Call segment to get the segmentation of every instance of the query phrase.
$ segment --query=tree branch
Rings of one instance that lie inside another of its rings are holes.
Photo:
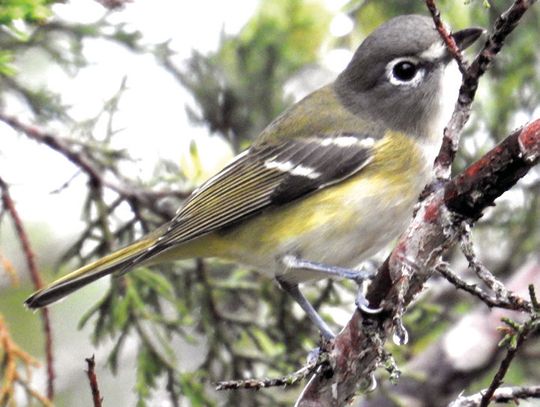
[[[478,303],[450,327],[442,335],[418,352],[403,367],[404,374],[396,385],[392,384],[373,395],[360,401],[356,407],[383,407],[395,406],[394,400],[407,400],[407,405],[428,406],[445,406],[452,401],[472,383],[476,382],[496,366],[501,349],[498,345],[501,335],[498,326],[501,318],[521,318],[523,314],[518,315],[510,308],[493,310],[486,308],[485,303]],[[505,285],[514,292],[525,295],[530,284],[540,285],[540,257],[536,257],[522,265],[505,281]]]
[[[496,390],[491,398],[491,401],[501,403],[505,403],[514,402],[517,406],[520,400],[532,398],[540,399],[540,386],[528,386],[526,387],[501,387]],[[467,397],[461,397],[449,405],[449,407],[479,407],[482,399],[483,391]]]
[[[43,287],[43,283],[35,262],[35,256],[21,219],[14,203],[10,195],[7,183],[0,177],[0,188],[2,195],[3,206],[9,214],[14,224],[18,238],[23,250],[29,273],[35,289],[38,290]],[[52,401],[54,397],[54,380],[55,376],[54,367],[53,347],[52,330],[50,320],[49,311],[46,307],[40,310],[42,319],[45,342],[46,365],[47,379],[47,398]]]
[[[480,403],[480,407],[487,407],[491,402],[496,391],[503,382],[503,380],[510,366],[518,351],[531,334],[540,327],[540,309],[536,308],[528,321],[522,324],[518,324],[509,320],[502,320],[508,324],[508,329],[512,332],[507,333],[502,342],[506,342],[509,344],[507,352],[489,386],[482,396]],[[531,287],[531,292],[534,293],[534,291]],[[534,298],[534,295],[530,296]]]
[[[462,54],[454,39],[443,23],[440,16],[440,12],[436,5],[434,0],[425,0],[427,7],[431,14],[437,30],[442,38],[453,58],[455,59],[462,74],[466,75],[467,67]]]
[[[441,180],[449,180],[451,172],[451,166],[454,160],[459,144],[460,136],[462,130],[469,118],[471,105],[477,90],[479,79],[486,71],[492,61],[501,49],[506,38],[515,29],[523,15],[536,0],[515,0],[511,7],[496,20],[492,33],[488,37],[482,50],[463,74],[463,79],[454,113],[450,121],[445,129],[441,149],[436,159],[434,168],[436,179]],[[426,4],[431,12],[434,1],[426,0]],[[447,35],[442,32],[442,37],[446,44]],[[436,26],[443,25],[435,18]],[[438,11],[434,12],[438,15]]]
[[[32,398],[38,401],[45,407],[52,407],[52,401],[35,390],[30,386],[31,376],[31,369],[39,366],[39,363],[30,355],[18,346],[12,338],[2,315],[0,313],[0,406],[12,406],[16,404],[16,393],[15,384],[20,385],[27,393]],[[21,364],[26,372],[26,378],[19,373],[18,364]]]
[[[530,312],[532,309],[531,303],[519,297],[519,301],[515,301],[511,298],[500,296],[491,296],[475,284],[468,283],[462,279],[450,269],[448,263],[441,263],[436,270],[438,272],[447,280],[457,288],[465,291],[472,295],[477,297],[489,307],[491,308],[495,307],[500,308],[519,311]]]
[[[91,358],[86,358],[85,360],[87,364],[88,370],[86,371],[91,391],[92,395],[93,405],[95,407],[101,407],[103,399],[101,396],[98,383],[97,378],[95,371],[95,357],[93,354]]]
[[[170,219],[174,214],[160,207],[157,203],[160,199],[169,196],[184,199],[190,195],[191,191],[187,192],[177,191],[155,191],[139,188],[137,186],[124,182],[112,182],[107,179],[103,170],[87,152],[66,140],[56,135],[42,130],[34,126],[25,124],[16,118],[0,112],[0,121],[4,122],[17,131],[21,132],[31,139],[47,146],[62,155],[89,177],[90,184],[94,186],[102,186],[112,190],[128,202],[151,209],[153,212],[165,219]]]
[[[340,406],[354,396],[358,382],[368,377],[380,364],[383,344],[394,326],[396,312],[408,305],[423,288],[425,282],[439,263],[441,256],[460,240],[461,222],[475,222],[481,215],[483,209],[492,205],[494,200],[509,188],[540,160],[540,119],[511,135],[482,158],[448,183],[446,188],[435,191],[422,202],[410,226],[399,240],[395,249],[380,269],[368,290],[367,297],[372,306],[383,306],[385,311],[377,315],[363,315],[357,310],[345,328],[336,338],[330,353],[331,364],[335,373],[330,377],[314,376],[305,388],[297,402],[297,406]]]

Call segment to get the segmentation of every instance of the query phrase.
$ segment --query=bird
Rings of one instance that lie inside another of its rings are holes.
[[[143,265],[147,266],[181,259],[218,257],[248,266],[276,279],[282,289],[291,295],[317,327],[324,338],[333,339],[334,333],[301,292],[299,284],[327,278],[347,278],[359,282],[367,277],[357,266],[384,248],[403,231],[411,217],[420,193],[431,178],[433,161],[440,146],[444,128],[453,112],[461,82],[461,74],[455,61],[430,18],[422,15],[401,15],[388,20],[373,31],[357,48],[350,62],[334,81],[313,92],[284,111],[261,132],[250,147],[194,191],[185,201],[171,220],[133,243],[70,273],[31,295],[24,303],[31,309],[44,307],[107,275],[124,273]],[[484,31],[479,28],[469,28],[450,34],[462,51],[475,42]]]

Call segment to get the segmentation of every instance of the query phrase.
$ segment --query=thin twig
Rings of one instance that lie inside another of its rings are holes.
[[[457,274],[452,271],[447,263],[441,263],[436,269],[442,276],[458,289],[461,289],[477,297],[489,307],[494,307],[518,311],[530,312],[532,309],[531,303],[523,299],[521,302],[512,301],[507,298],[502,297],[502,298],[491,296],[475,284],[469,283],[460,278]]]
[[[530,386],[526,387],[501,387],[496,390],[491,398],[491,401],[499,403],[507,403],[512,402],[518,405],[520,400],[523,400],[533,398],[540,399],[540,386]],[[479,407],[482,398],[483,392],[480,392],[473,395],[459,398],[450,404],[449,407]]]
[[[528,302],[514,293],[507,289],[505,285],[494,276],[482,262],[478,259],[474,250],[474,246],[471,237],[470,225],[466,223],[462,223],[462,232],[460,240],[460,247],[468,262],[470,267],[482,282],[495,293],[496,299],[515,304],[515,310],[520,308]],[[528,305],[529,311],[532,309],[530,303]]]
[[[0,252],[0,264],[6,273],[10,282],[12,286],[18,286],[20,281],[17,272],[15,268],[9,259],[7,258]]]
[[[256,390],[264,388],[273,387],[290,386],[298,383],[313,373],[316,372],[323,375],[325,371],[330,368],[328,364],[328,353],[322,352],[320,357],[310,362],[297,371],[286,376],[278,378],[252,379],[254,378],[239,380],[221,381],[216,384],[216,391],[225,390],[247,389]]]
[[[16,378],[17,383],[21,386],[30,397],[38,401],[42,406],[47,407],[54,407],[53,403],[47,398],[31,387],[30,386],[30,385],[27,381],[23,380],[19,377]]]
[[[456,107],[451,119],[445,129],[441,149],[436,159],[434,168],[436,179],[446,181],[450,178],[452,165],[459,145],[460,135],[470,115],[471,105],[477,91],[479,79],[485,72],[502,47],[505,40],[511,32],[515,29],[523,15],[536,0],[515,0],[511,7],[501,14],[494,24],[494,28],[481,51],[467,69],[464,74]],[[431,13],[431,5],[434,1],[426,0],[427,6]]]
[[[436,5],[434,0],[426,0],[426,5],[432,16],[435,26],[441,37],[445,43],[451,55],[455,59],[462,74],[465,74],[467,70],[467,66],[462,54],[454,39],[442,21],[440,16],[440,12]]]
[[[39,362],[16,344],[13,340],[6,324],[1,314],[0,315],[0,371],[2,379],[0,386],[0,406],[9,406],[14,405],[15,383],[19,385],[25,390],[29,397],[38,400],[43,406],[52,407],[52,403],[49,399],[32,388],[29,383],[31,380],[32,367],[39,367]],[[25,369],[27,375],[24,379],[18,371],[19,362]]]
[[[95,372],[95,357],[93,354],[91,358],[86,358],[85,360],[87,364],[88,370],[86,371],[91,391],[92,394],[93,404],[94,407],[102,407],[102,403],[103,399],[100,393],[99,387],[97,379],[97,376]]]
[[[4,122],[17,131],[21,132],[31,139],[45,145],[64,156],[90,178],[90,183],[94,185],[100,185],[109,189],[121,196],[127,201],[136,201],[142,206],[148,207],[155,213],[168,220],[173,215],[156,204],[161,198],[168,197],[173,197],[184,199],[190,195],[190,191],[185,192],[181,191],[154,191],[143,189],[125,182],[111,182],[105,176],[105,172],[91,155],[84,149],[79,148],[68,140],[34,126],[29,125],[24,123],[15,117],[10,116],[0,112],[0,121]]]
[[[28,270],[35,289],[38,290],[43,287],[43,282],[35,262],[35,256],[30,244],[29,239],[17,210],[15,204],[10,195],[8,185],[0,176],[0,189],[2,192],[2,199],[4,207],[9,214],[14,224],[18,238],[23,250],[27,264]],[[47,376],[47,398],[53,401],[54,395],[54,382],[55,374],[54,369],[53,346],[52,331],[48,309],[44,308],[40,309],[42,320],[45,339],[46,368]]]
[[[166,376],[167,374],[167,381],[166,388],[169,394],[169,399],[172,407],[180,407],[180,395],[176,388],[176,384],[175,377],[173,370],[167,369]]]
[[[496,278],[478,258],[475,252],[471,236],[470,224],[462,223],[462,228],[460,240],[460,246],[463,253],[468,262],[469,266],[475,273],[481,281],[482,281],[495,293],[498,298],[508,297],[509,295],[507,290],[503,283]]]
[[[534,313],[528,321],[518,327],[517,332],[514,333],[515,337],[510,340],[511,343],[504,358],[501,362],[499,368],[493,378],[489,386],[482,396],[479,406],[482,407],[487,407],[493,399],[495,392],[500,386],[516,354],[531,333],[539,327],[540,314]]]

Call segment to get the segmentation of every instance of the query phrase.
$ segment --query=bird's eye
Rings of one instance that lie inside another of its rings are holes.
[[[397,79],[401,81],[406,82],[412,80],[416,74],[418,69],[416,65],[408,61],[401,61],[396,64],[393,69],[393,76]]]
[[[390,82],[395,85],[409,85],[414,86],[418,85],[423,76],[424,70],[420,64],[416,60],[407,58],[408,59],[399,58],[389,63],[387,67],[387,76]]]

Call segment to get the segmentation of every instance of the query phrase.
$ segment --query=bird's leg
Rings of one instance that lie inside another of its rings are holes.
[[[365,280],[370,278],[374,275],[374,271],[354,270],[326,264],[311,261],[300,258],[294,255],[289,254],[282,258],[282,262],[288,269],[295,270],[309,270],[318,272],[326,275],[330,278],[343,278],[351,280],[357,284],[359,288],[356,299],[356,306],[362,311],[369,314],[375,314],[381,312],[383,308],[370,308],[368,302],[363,293],[362,284]],[[317,313],[317,317],[320,318]]]
[[[276,279],[281,288],[289,294],[298,304],[305,311],[307,315],[311,320],[318,328],[325,339],[329,340],[333,339],[335,335],[326,323],[320,316],[310,303],[301,292],[299,289],[298,284],[289,282],[277,275]]]

